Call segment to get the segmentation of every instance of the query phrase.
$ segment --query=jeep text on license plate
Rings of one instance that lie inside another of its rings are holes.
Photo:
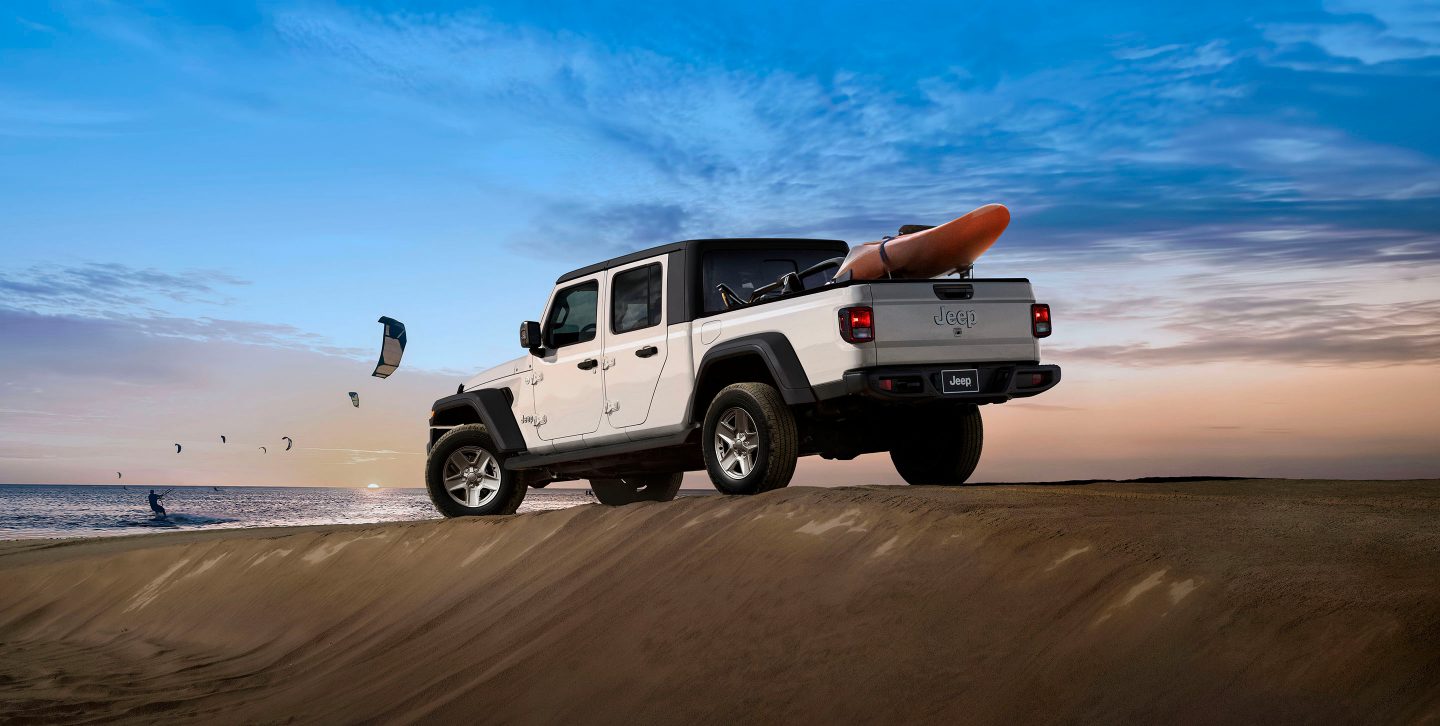
[[[978,371],[974,369],[965,369],[961,370],[946,370],[941,372],[941,384],[942,392],[946,394],[959,393],[978,393],[979,389],[978,380]]]

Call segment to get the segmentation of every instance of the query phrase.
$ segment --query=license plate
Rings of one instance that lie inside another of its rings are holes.
[[[964,369],[962,370],[946,370],[941,372],[941,387],[944,394],[979,393],[978,371],[974,369]]]

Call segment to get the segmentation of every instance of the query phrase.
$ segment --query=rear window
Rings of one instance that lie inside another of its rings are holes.
[[[661,320],[662,288],[662,270],[659,262],[615,274],[611,286],[611,330],[618,334],[658,325]]]
[[[716,286],[721,283],[726,284],[742,299],[748,299],[756,289],[773,282],[786,273],[796,273],[828,259],[844,255],[833,250],[817,249],[722,249],[706,251],[702,259],[702,284],[704,295],[704,313],[720,312],[726,309]],[[835,271],[831,269],[802,280],[807,290],[821,284]]]

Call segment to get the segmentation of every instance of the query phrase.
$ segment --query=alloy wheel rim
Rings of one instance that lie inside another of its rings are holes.
[[[465,507],[476,508],[486,505],[497,497],[501,480],[500,464],[493,454],[479,446],[466,446],[458,449],[447,457],[443,473],[444,486],[451,499]]]
[[[713,444],[720,470],[731,480],[742,480],[754,470],[758,456],[760,441],[758,430],[754,420],[744,408],[732,407],[724,412],[719,419],[715,431]]]

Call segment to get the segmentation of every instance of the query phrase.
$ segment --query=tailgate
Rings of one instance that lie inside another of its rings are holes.
[[[1034,301],[1032,286],[1025,280],[978,280],[917,280],[869,282],[875,321],[877,365],[890,365],[963,362],[1038,361],[1040,348],[1030,328],[1030,306]]]

